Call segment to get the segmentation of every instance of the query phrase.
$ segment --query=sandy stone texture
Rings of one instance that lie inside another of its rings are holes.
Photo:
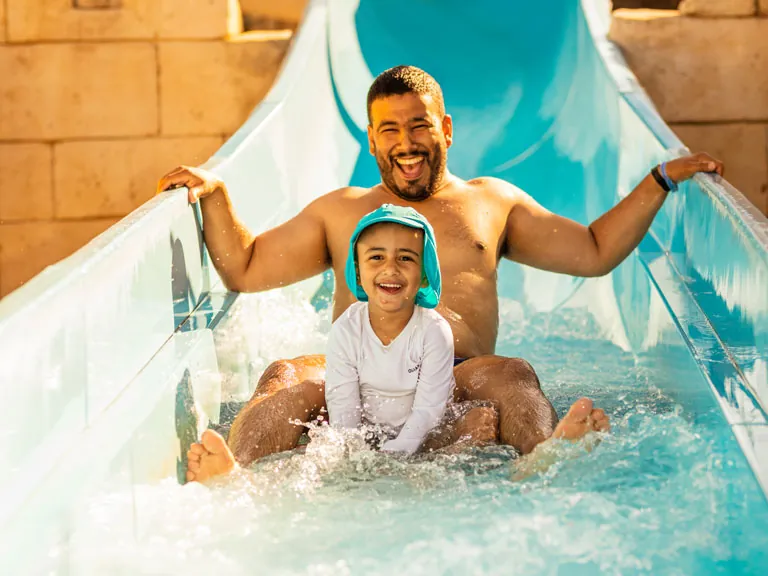
[[[674,11],[617,10],[614,14],[610,35],[612,40],[620,46],[630,66],[668,122],[720,122],[768,119],[768,18],[730,18],[718,19],[685,17]]]
[[[163,135],[220,134],[235,132],[270,89],[290,41],[290,33],[245,33],[240,41],[206,42],[164,42],[159,46],[160,62],[161,124]]]
[[[128,43],[100,43],[13,45],[0,46],[0,69],[5,73],[0,86],[0,140],[54,140],[82,137],[124,136],[156,134],[158,129],[156,49],[151,43],[138,42]]]
[[[52,145],[44,143],[9,143],[0,145],[0,222],[6,223],[12,221],[47,219],[53,217],[52,172]]]
[[[184,138],[156,138],[128,140],[67,142],[56,145],[54,175],[55,214],[57,218],[85,218],[105,216],[125,216],[155,195],[157,182],[161,176],[179,164],[196,166],[204,162],[223,144],[223,137],[188,137]]]
[[[756,5],[754,0],[682,0],[679,6],[681,13],[685,15],[712,17],[718,17],[751,16],[756,13]]]
[[[72,0],[3,0],[7,3],[8,41],[21,42],[56,40],[112,40],[172,38],[198,39],[207,38],[223,38],[239,33],[243,27],[238,0],[126,0],[122,0],[118,9],[89,9],[75,7]]]

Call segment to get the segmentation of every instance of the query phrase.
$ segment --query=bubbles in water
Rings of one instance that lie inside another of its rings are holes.
[[[768,516],[765,502],[728,428],[718,420],[700,421],[684,401],[686,397],[674,398],[675,362],[658,365],[624,352],[603,338],[586,312],[566,309],[546,315],[531,314],[519,303],[502,300],[499,353],[527,358],[537,368],[544,389],[561,415],[578,396],[589,395],[611,416],[613,429],[590,453],[578,445],[562,444],[566,455],[545,472],[515,483],[514,450],[501,446],[406,458],[372,450],[364,438],[377,430],[338,430],[323,424],[310,426],[310,443],[295,450],[265,458],[252,467],[205,486],[170,481],[97,495],[82,511],[69,550],[73,573],[87,575],[116,574],[443,574],[627,574],[748,573],[768,565]],[[323,347],[325,320],[293,296],[273,294],[255,304],[243,304],[235,321],[225,326],[224,344],[242,339],[242,356],[230,359],[232,367],[261,353],[261,363]],[[139,528],[135,535],[127,528],[135,515]]]
[[[255,387],[258,379],[270,362],[280,359],[291,358],[303,355],[324,353],[330,324],[330,309],[317,312],[309,303],[309,291],[300,285],[286,289],[254,294],[241,294],[228,314],[224,323],[216,329],[214,333],[220,369],[224,377],[223,396],[226,400],[247,401]]]
[[[511,482],[512,451],[502,446],[408,459],[375,452],[366,445],[362,433],[317,426],[310,430],[311,442],[303,449],[266,458],[253,467],[206,487],[194,484],[181,487],[171,482],[134,488],[141,529],[138,540],[121,530],[121,520],[132,514],[130,493],[106,494],[86,510],[91,530],[79,531],[72,552],[79,574],[134,573],[237,574],[321,574],[343,569],[356,574],[428,573],[497,574],[514,558],[516,574],[561,573],[569,567],[593,573],[675,573],[679,566],[699,566],[702,573],[730,559],[763,559],[768,525],[756,512],[763,503],[743,465],[728,456],[733,441],[716,430],[699,430],[678,413],[647,412],[630,413],[614,422],[614,430],[590,454],[573,446],[571,457],[562,459],[545,473],[521,482]]]

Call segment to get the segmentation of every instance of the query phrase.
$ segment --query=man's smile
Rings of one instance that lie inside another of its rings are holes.
[[[426,163],[426,157],[420,154],[418,155],[404,156],[395,158],[394,164],[396,165],[404,179],[409,180],[415,180],[421,177]]]

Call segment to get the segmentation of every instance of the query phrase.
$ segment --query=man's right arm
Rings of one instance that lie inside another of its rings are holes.
[[[313,276],[328,268],[330,259],[327,249],[325,223],[316,200],[292,219],[277,227],[255,236],[236,218],[225,184],[217,176],[201,169],[182,166],[169,173],[160,180],[158,187],[159,192],[184,185],[188,188],[190,202],[200,202],[203,216],[203,231],[205,241],[217,271],[228,289],[243,292],[254,292],[284,286]]]

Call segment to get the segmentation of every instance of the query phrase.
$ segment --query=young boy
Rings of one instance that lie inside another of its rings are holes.
[[[326,402],[331,426],[358,428],[364,424],[372,424],[382,430],[385,438],[380,450],[412,454],[418,450],[427,435],[441,420],[454,388],[454,345],[452,332],[447,321],[434,310],[440,299],[441,278],[433,229],[428,221],[414,209],[386,204],[361,219],[351,238],[345,273],[347,285],[360,301],[349,307],[332,326],[326,354]]]

